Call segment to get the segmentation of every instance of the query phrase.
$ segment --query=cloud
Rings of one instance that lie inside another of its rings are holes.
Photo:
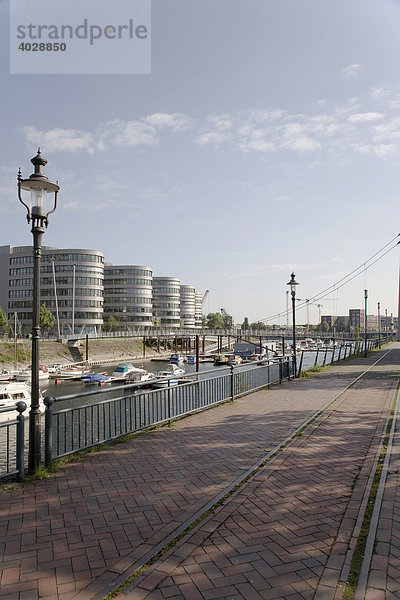
[[[105,139],[109,139],[113,145],[120,147],[129,147],[141,145],[153,146],[158,144],[160,140],[154,127],[140,121],[129,121],[115,120],[107,123],[104,135]]]
[[[375,121],[380,120],[384,118],[384,115],[380,113],[373,112],[369,112],[367,113],[360,113],[351,115],[348,119],[349,122],[354,123],[358,123]]]
[[[67,129],[55,128],[46,132],[41,131],[32,126],[28,126],[21,129],[25,136],[27,144],[31,147],[45,147],[47,152],[62,151],[68,151],[72,152],[81,151],[87,151],[92,154],[95,151],[97,143],[95,136],[88,132],[72,129]]]
[[[145,116],[145,121],[155,128],[169,128],[175,131],[183,131],[188,129],[193,126],[194,120],[190,117],[184,114],[180,113],[155,113],[146,117]]]
[[[351,64],[344,68],[343,68],[341,72],[343,76],[350,79],[358,77],[361,72],[362,72],[363,68],[364,67],[360,64]]]

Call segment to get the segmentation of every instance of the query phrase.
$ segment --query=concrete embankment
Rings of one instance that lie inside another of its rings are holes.
[[[121,338],[117,339],[107,339],[89,340],[88,359],[90,363],[111,364],[121,361],[138,359],[143,360],[144,356],[143,341],[132,338]],[[47,364],[57,363],[64,364],[86,359],[86,353],[85,340],[80,341],[75,347],[70,347],[65,343],[54,341],[40,340],[40,362]],[[14,342],[0,342],[0,369],[14,369]],[[29,339],[17,342],[17,356],[18,368],[25,368],[31,363],[31,343]],[[145,357],[161,356],[156,350],[145,347]]]

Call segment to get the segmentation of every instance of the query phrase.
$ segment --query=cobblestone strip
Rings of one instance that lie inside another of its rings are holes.
[[[365,600],[392,600],[400,598],[400,424],[398,419],[396,423],[391,454],[381,508],[373,547],[373,551],[365,595]]]
[[[347,392],[345,398],[321,418],[308,430],[236,493],[235,497],[202,524],[147,573],[121,596],[125,600],[144,598],[204,599],[303,598],[333,599],[341,596],[339,577],[356,519],[359,505],[379,443],[389,406],[391,383],[377,385],[369,378]]]

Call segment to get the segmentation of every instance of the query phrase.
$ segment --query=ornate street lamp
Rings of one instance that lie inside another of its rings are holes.
[[[378,343],[380,349],[381,347],[381,327],[380,308],[380,302],[377,303],[378,315]]]
[[[40,327],[40,278],[41,244],[44,231],[44,226],[48,227],[48,217],[56,210],[59,187],[56,183],[51,182],[44,174],[43,170],[48,161],[41,156],[40,147],[36,156],[30,160],[34,167],[34,173],[27,179],[22,179],[21,168],[18,173],[18,199],[25,207],[27,211],[27,221],[32,224],[33,244],[33,293],[32,316],[32,361],[31,384],[31,407],[29,415],[29,442],[28,469],[31,474],[37,472],[41,466],[41,437],[39,399],[40,395],[39,386],[39,349]],[[22,198],[22,190],[30,191],[30,197],[27,204]],[[50,205],[47,203],[51,196]]]
[[[296,325],[295,314],[295,306],[296,286],[299,285],[296,281],[294,272],[292,272],[290,281],[286,284],[290,286],[292,302],[292,308],[293,330],[293,359],[294,373],[294,377],[297,377],[297,368],[296,347],[296,333],[295,329]]]

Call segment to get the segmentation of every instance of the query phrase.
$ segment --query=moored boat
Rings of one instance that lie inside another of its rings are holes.
[[[26,418],[29,413],[31,401],[31,394],[29,386],[25,382],[11,381],[6,383],[0,383],[0,408],[14,408],[19,401],[24,401],[27,405],[27,409],[24,414]],[[0,412],[0,421],[2,422],[13,419],[17,416],[16,412],[11,411],[7,412]],[[41,412],[45,410],[42,394],[39,394],[39,407]]]
[[[87,385],[101,385],[107,383],[111,383],[111,378],[109,375],[102,373],[87,373],[81,376],[81,380]]]

